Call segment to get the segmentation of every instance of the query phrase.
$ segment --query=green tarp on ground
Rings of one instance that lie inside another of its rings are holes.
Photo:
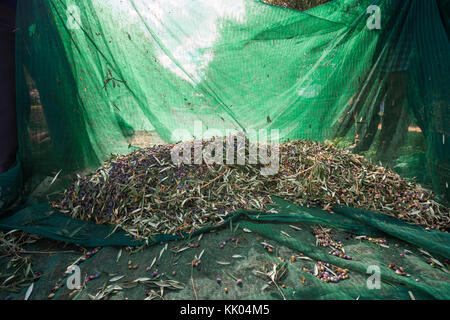
[[[8,208],[20,194],[27,195],[43,177],[63,176],[100,165],[111,153],[122,154],[130,152],[150,132],[156,132],[166,142],[196,137],[195,125],[201,123],[203,130],[215,129],[224,134],[226,130],[279,130],[281,139],[360,139],[359,151],[372,151],[379,160],[396,160],[399,150],[406,150],[402,157],[415,153],[420,161],[403,162],[403,173],[427,170],[439,199],[448,199],[449,158],[448,136],[450,89],[449,0],[336,0],[302,13],[248,0],[107,1],[19,0],[17,27],[17,87],[20,146],[17,166],[0,177],[2,213],[11,213],[15,209]],[[411,299],[410,291],[419,299],[449,299],[448,273],[427,266],[418,252],[418,247],[448,259],[448,235],[405,225],[382,216],[356,210],[336,208],[336,217],[319,210],[287,208],[280,217],[239,215],[237,233],[246,241],[234,251],[221,251],[216,244],[229,230],[208,233],[201,242],[206,251],[197,289],[201,298],[281,298],[275,289],[260,293],[263,282],[250,272],[264,260],[277,260],[276,256],[268,256],[256,238],[273,241],[286,258],[301,251],[313,258],[335,263],[352,271],[352,279],[335,285],[322,283],[300,270],[299,265],[290,267],[286,296],[299,299],[340,299],[373,298]],[[131,240],[121,233],[110,234],[113,227],[97,226],[63,217],[57,213],[48,216],[49,206],[42,204],[27,206],[16,214],[5,216],[1,223],[2,228],[17,228],[42,234],[52,239],[88,245],[125,245]],[[348,241],[348,252],[356,258],[350,262],[327,255],[327,248],[316,247],[310,226],[318,223],[336,228],[340,238],[346,232],[383,235],[415,253],[401,259],[397,247],[384,248],[363,242]],[[37,258],[46,275],[36,286],[36,297],[46,297],[56,277],[71,263],[57,255]],[[89,271],[127,272],[127,261],[115,262],[118,249],[107,248],[87,267]],[[233,288],[228,296],[219,288],[212,286],[219,273],[233,286],[226,267],[217,264],[218,257],[231,261],[230,272],[247,276],[244,289]],[[383,277],[382,290],[367,289],[365,271],[371,263],[380,265]],[[135,257],[145,266],[165,246],[156,244]],[[191,270],[184,265],[192,261],[193,253],[180,257],[180,281],[189,283]],[[368,27],[370,5],[379,6],[381,29]],[[390,262],[406,266],[412,277],[400,277],[386,267]],[[171,298],[192,298],[192,288],[186,288]],[[129,297],[140,298],[144,294],[139,286]],[[232,255],[252,256],[243,264]],[[297,232],[289,229],[289,224],[296,224],[305,230]],[[174,266],[166,263],[159,266],[169,272]],[[422,140],[411,138],[411,126]],[[377,130],[380,122],[387,130]],[[238,231],[245,227],[253,233]],[[288,239],[282,230],[294,236]],[[146,273],[141,269],[133,275]],[[307,285],[298,281],[304,277]]]
[[[108,237],[112,229],[105,231],[99,226],[58,216],[47,216],[49,208],[36,207],[34,212],[23,212],[10,219],[0,221],[0,227],[9,226],[43,234],[49,238],[85,245],[108,246],[80,266],[83,277],[87,275],[100,274],[100,278],[90,283],[76,298],[89,299],[89,294],[94,296],[102,287],[113,284],[108,281],[119,274],[125,277],[116,284],[131,282],[140,278],[149,278],[155,270],[165,279],[177,280],[186,286],[181,290],[165,290],[164,299],[205,299],[282,299],[280,292],[272,285],[263,290],[269,279],[255,273],[265,264],[271,267],[275,263],[281,263],[279,258],[286,259],[289,273],[279,282],[279,286],[285,285],[282,291],[285,299],[450,299],[450,277],[447,269],[432,268],[426,261],[431,258],[420,251],[424,250],[439,260],[450,256],[450,237],[448,233],[429,231],[381,215],[348,208],[336,208],[334,216],[323,210],[299,207],[275,198],[273,209],[278,213],[267,215],[254,212],[238,212],[233,219],[217,229],[208,229],[178,240],[165,236],[158,237],[152,245],[130,254],[124,250],[110,245],[140,246],[120,232]],[[34,284],[34,299],[46,299],[55,285],[64,281],[63,274],[67,267],[80,257],[80,252],[67,253],[70,248],[45,240],[32,246],[28,250],[62,252],[49,255],[33,254],[33,271],[44,271],[43,277]],[[313,270],[318,260],[349,270],[350,279],[335,283],[326,283],[303,271],[303,267]],[[351,256],[353,260],[345,260],[328,254],[330,248],[317,245],[312,229],[319,226],[333,229],[330,233],[336,241],[342,241],[347,255]],[[149,284],[126,286],[111,298],[145,299],[145,292],[155,288]],[[369,289],[367,282],[372,273],[368,271],[371,265],[380,269],[381,288]],[[383,246],[355,238],[357,234],[387,239],[387,243]],[[71,299],[70,292],[65,285],[57,292],[56,299]],[[400,276],[388,267],[391,263],[403,267],[410,276]],[[201,255],[200,269],[191,267],[191,261]],[[228,241],[223,249],[218,245],[230,238],[239,238],[239,243]],[[24,291],[11,295],[16,299],[23,299]],[[263,243],[271,245],[274,253],[268,253]],[[0,298],[12,294],[4,290],[0,290]],[[236,285],[236,277],[244,280],[243,286]],[[216,277],[224,279],[221,285],[216,284]],[[182,249],[188,247],[188,243],[193,244],[192,248]],[[300,253],[309,260],[298,257]],[[5,273],[5,263],[0,273]],[[130,265],[139,267],[129,270]],[[292,256],[296,257],[295,261],[290,260]],[[92,236],[94,229],[97,236]],[[21,216],[22,222],[16,217]]]

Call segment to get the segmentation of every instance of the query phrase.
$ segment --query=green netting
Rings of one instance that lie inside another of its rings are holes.
[[[3,214],[20,193],[29,194],[44,178],[51,180],[59,172],[60,181],[75,172],[99,166],[111,153],[123,154],[156,141],[177,142],[176,129],[186,129],[188,138],[196,137],[195,124],[200,121],[204,129],[216,129],[224,134],[227,129],[243,130],[278,129],[283,140],[294,139],[333,140],[345,146],[354,145],[354,150],[394,168],[406,177],[417,177],[424,184],[430,183],[440,199],[449,199],[450,151],[448,146],[450,48],[448,39],[450,23],[450,0],[336,0],[305,12],[299,12],[249,0],[188,0],[178,1],[111,0],[107,1],[27,0],[19,2],[17,21],[17,101],[20,147],[17,166],[0,176],[0,207]],[[388,298],[409,299],[411,290],[417,298],[449,299],[448,274],[428,266],[417,253],[418,246],[444,258],[449,258],[448,235],[409,226],[383,216],[357,210],[336,208],[336,217],[319,210],[293,208],[283,203],[283,213],[275,217],[259,216],[243,213],[235,218],[242,228],[251,229],[253,233],[236,232],[246,241],[237,254],[252,258],[242,265],[232,260],[232,272],[249,276],[246,291],[235,288],[228,294],[210,285],[219,271],[215,257],[229,258],[231,253],[214,246],[230,229],[206,234],[202,243],[208,249],[198,286],[202,298],[260,298],[262,282],[250,272],[259,261],[270,259],[256,240],[257,235],[270,240],[286,255],[301,251],[313,258],[335,263],[354,272],[356,277],[333,286],[318,281],[291,265],[286,295],[292,298]],[[30,199],[23,210],[2,220],[0,226],[35,232],[56,240],[72,242],[87,246],[136,244],[121,233],[110,234],[113,228],[71,220]],[[388,249],[361,242],[349,242],[350,250],[358,259],[348,262],[333,257],[314,245],[310,229],[316,223],[333,227],[339,232],[382,235],[414,250],[415,254],[400,262],[394,245]],[[45,291],[70,262],[57,256],[37,261],[51,269],[39,285]],[[110,274],[127,270],[126,260],[115,264],[116,248],[105,248],[97,259]],[[384,277],[382,290],[368,291],[365,270],[371,263],[380,264]],[[398,276],[385,266],[392,261],[403,264],[424,281]],[[381,11],[381,29],[368,29],[367,7],[377,5]],[[135,257],[143,263],[161,251],[161,245],[155,245]],[[295,224],[305,229],[291,239],[282,235],[281,230],[292,233],[287,224]],[[172,298],[192,297],[192,290],[174,292]],[[189,282],[190,270],[183,270],[180,275],[185,284]],[[180,257],[180,264],[192,261],[193,253]],[[265,298],[279,298],[277,291],[272,290]],[[90,261],[90,271],[99,269],[99,264]],[[307,278],[306,287],[298,283],[299,277]],[[49,188],[39,196],[47,196],[53,191]],[[160,265],[170,273],[170,263]],[[131,296],[136,298],[142,293],[137,289]],[[63,187],[57,181],[52,190]]]
[[[12,205],[16,201],[20,195],[22,189],[23,183],[23,179],[20,161],[9,170],[1,175],[0,176],[0,210],[5,209]]]
[[[431,183],[438,196],[448,199],[449,156],[448,137],[449,66],[450,56],[448,33],[449,1],[340,0],[330,2],[305,12],[276,7],[250,0],[208,1],[90,1],[46,0],[19,2],[17,40],[18,108],[20,127],[20,155],[27,180],[40,174],[46,176],[63,170],[63,174],[88,167],[96,167],[112,153],[127,153],[136,146],[146,145],[156,133],[166,142],[178,140],[173,133],[184,128],[192,139],[196,121],[201,121],[204,130],[214,128],[225,134],[225,129],[279,129],[282,139],[310,138],[315,140],[334,139],[350,144],[357,142],[355,150],[393,167],[406,176],[416,176],[424,183]],[[367,28],[369,5],[377,5],[381,11],[381,30]]]

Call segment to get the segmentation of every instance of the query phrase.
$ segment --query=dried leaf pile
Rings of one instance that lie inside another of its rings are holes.
[[[302,140],[296,140],[281,144],[279,170],[276,175],[266,176],[261,174],[262,165],[250,165],[248,160],[249,141],[243,144],[235,143],[236,154],[243,148],[246,152],[246,165],[210,164],[174,165],[171,156],[172,145],[161,145],[137,151],[125,156],[114,157],[92,175],[81,177],[65,191],[60,201],[52,203],[53,207],[73,217],[102,224],[114,224],[138,238],[145,238],[157,234],[191,232],[206,226],[221,224],[229,214],[239,209],[264,210],[271,201],[271,194],[300,205],[317,206],[329,211],[336,204],[366,209],[396,217],[407,222],[446,232],[450,219],[449,209],[434,201],[432,192],[424,189],[412,181],[404,179],[392,171],[373,164],[361,156],[337,148],[332,145]],[[204,147],[211,141],[203,141]]]

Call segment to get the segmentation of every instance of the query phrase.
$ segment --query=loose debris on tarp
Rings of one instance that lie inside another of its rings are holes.
[[[95,255],[103,248],[98,247],[91,250],[87,250],[80,248],[84,254],[78,258],[71,264],[67,267],[62,276],[56,283],[56,285],[52,288],[50,293],[48,297],[50,299],[54,298],[56,294],[59,290],[65,286],[68,276],[73,273],[72,267],[79,266],[89,259]],[[100,274],[96,273],[91,275],[86,275],[83,282],[82,287],[85,287],[87,283],[100,277]],[[72,292],[72,295],[79,293],[81,289],[77,289]]]
[[[168,279],[162,275],[160,276],[158,275],[152,278],[148,278],[144,277],[135,279],[130,281],[126,281],[119,283],[115,283],[122,278],[114,277],[104,284],[102,288],[98,291],[96,295],[89,295],[90,300],[104,300],[108,299],[112,296],[125,289],[130,289],[142,284],[147,288],[146,293],[147,298],[144,300],[164,299],[164,290],[183,290],[186,285],[178,281],[172,279]],[[159,293],[156,292],[155,289],[159,289]],[[116,282],[112,284],[107,284],[110,282]]]
[[[331,264],[319,261],[314,265],[314,270],[310,270],[306,267],[302,268],[303,271],[308,272],[313,275],[318,279],[327,283],[329,282],[336,283],[349,278],[349,270],[341,268]]]
[[[31,294],[33,289],[32,285],[34,281],[38,280],[42,274],[39,272],[33,272],[32,258],[24,256],[26,252],[24,248],[25,246],[36,242],[40,237],[36,235],[32,235],[18,230],[14,230],[7,232],[0,231],[0,258],[4,258],[8,260],[5,271],[1,272],[0,270],[0,291],[5,290],[11,292],[16,292],[25,287],[29,286],[26,296],[26,301]]]
[[[271,201],[270,195],[275,195],[300,205],[317,206],[330,211],[335,204],[367,209],[399,218],[407,222],[443,231],[448,228],[450,219],[449,209],[433,201],[433,193],[387,169],[373,164],[361,156],[337,148],[330,144],[301,140],[290,141],[280,145],[280,167],[277,174],[266,176],[261,174],[262,165],[249,165],[249,148],[254,147],[253,143],[235,138],[234,143],[235,154],[245,151],[246,165],[226,164],[226,149],[223,153],[224,164],[209,164],[175,165],[171,157],[171,151],[175,145],[161,145],[137,151],[128,155],[112,158],[94,174],[84,177],[78,177],[77,181],[66,190],[60,201],[52,203],[53,207],[73,217],[94,221],[100,224],[115,224],[140,240],[158,234],[176,234],[195,231],[206,226],[220,225],[233,212],[239,209],[264,210]],[[204,149],[212,140],[202,141]],[[194,152],[190,163],[194,163]],[[272,150],[267,146],[269,154]]]
[[[215,295],[226,294],[233,298],[254,285],[254,281],[249,274],[250,271],[261,280],[254,293],[269,294],[276,293],[281,299],[290,299],[296,293],[291,290],[300,290],[305,286],[323,285],[332,287],[338,285],[351,277],[355,281],[358,277],[358,272],[351,271],[335,260],[332,264],[326,261],[313,259],[291,248],[282,247],[271,239],[262,239],[252,227],[247,226],[237,230],[237,226],[230,224],[228,236],[214,232],[215,241],[204,248],[204,243],[200,243],[205,234],[171,244],[162,244],[145,257],[137,256],[133,248],[122,254],[120,267],[117,262],[117,253],[103,255],[101,248],[95,248],[88,250],[81,248],[81,256],[71,257],[72,261],[67,261],[59,279],[51,290],[42,292],[42,286],[29,285],[27,292],[15,297],[20,299],[37,297],[42,298],[44,293],[48,299],[88,299],[97,300],[120,299],[172,299],[190,292],[197,299],[211,298],[212,291]],[[338,231],[320,224],[302,224],[301,228],[294,225],[285,225],[291,228],[292,238],[299,240],[299,236],[308,234],[310,246],[325,254],[332,243],[338,249],[351,254],[356,252],[352,245],[367,241],[366,246],[377,246],[381,243],[387,243],[387,239],[362,236]],[[438,261],[426,251],[418,248],[406,247],[392,241],[393,246],[379,247],[379,250],[390,250],[385,259],[379,263],[391,268],[393,274],[406,277],[414,277],[416,282],[421,282],[421,274],[405,259],[400,258],[406,255],[429,260],[433,263],[429,268],[442,266],[445,270],[448,260]],[[101,266],[93,260],[89,266],[83,266],[82,282],[80,288],[73,290],[66,286],[71,266],[84,264],[94,257],[101,260]],[[310,234],[317,235],[318,230],[328,236],[317,245],[317,239]],[[257,258],[246,249],[248,245],[256,245]],[[281,240],[284,236],[282,227],[273,231]],[[204,286],[209,281],[214,289],[205,291]],[[227,243],[222,249],[215,244],[220,241]],[[140,266],[138,268],[129,271],[129,266]],[[103,270],[105,265],[110,265],[111,269]],[[360,260],[360,254],[356,254],[356,261]],[[295,272],[288,277],[288,270]],[[221,255],[222,250],[227,250],[226,254]],[[184,293],[176,293],[184,289]]]
[[[280,288],[279,282],[285,277],[288,271],[287,265],[285,262],[275,263],[271,263],[266,261],[265,264],[264,262],[260,271],[255,271],[255,273],[261,275],[266,276],[277,289],[280,294],[283,298],[283,300],[287,300],[283,292]]]

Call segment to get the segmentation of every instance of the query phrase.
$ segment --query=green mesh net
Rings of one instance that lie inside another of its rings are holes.
[[[177,142],[173,133],[182,128],[194,137],[194,124],[201,121],[203,128],[248,130],[279,129],[282,139],[334,140],[388,166],[433,188],[442,199],[448,198],[449,156],[448,138],[449,64],[448,20],[449,1],[359,1],[349,0],[333,1],[304,12],[271,6],[261,2],[244,0],[218,1],[212,4],[201,1],[169,2],[143,1],[23,1],[19,3],[17,40],[18,108],[20,127],[20,157],[25,178],[53,175],[61,169],[64,174],[101,164],[111,153],[122,154],[151,142]],[[366,13],[369,5],[377,5],[380,11],[380,29],[369,20],[376,12]]]
[[[97,167],[112,154],[124,154],[152,143],[177,142],[174,132],[183,128],[190,139],[196,137],[195,123],[201,122],[205,129],[267,130],[279,129],[282,140],[295,139],[330,140],[393,168],[405,177],[412,178],[433,189],[441,202],[449,200],[450,152],[449,142],[450,48],[448,38],[450,27],[450,0],[336,0],[303,12],[280,8],[251,0],[179,1],[110,0],[106,1],[28,0],[19,2],[17,21],[17,102],[20,147],[17,166],[0,176],[0,206],[4,214],[20,195],[40,195],[34,199],[29,199],[22,211],[3,220],[1,226],[39,233],[57,240],[77,242],[83,245],[130,245],[130,239],[114,236],[105,242],[109,229],[101,230],[97,238],[92,236],[99,228],[60,216],[44,205],[36,206],[37,199],[42,199],[64,186],[65,179],[75,172]],[[354,220],[346,227],[342,216],[333,220],[328,214],[320,223],[361,233],[377,230],[448,258],[448,235],[424,231],[376,216],[346,209]],[[382,291],[377,291],[378,297],[410,298],[407,288],[412,288],[420,298],[448,298],[449,288],[436,289],[449,279],[446,273],[432,270],[427,285],[394,275],[388,277]],[[320,283],[310,288],[291,290],[290,296],[298,298],[377,298],[376,293],[367,291],[362,277],[356,282],[345,282],[336,290]],[[240,224],[292,250],[301,250],[317,259],[333,259],[305,244],[301,237],[295,240],[284,239],[277,230],[281,225],[273,221],[267,224],[249,219]],[[389,263],[387,257],[373,248],[363,262],[349,262],[347,267],[362,274],[370,259]],[[59,172],[60,180],[43,191],[35,188]],[[284,222],[309,222],[302,217],[279,217]],[[244,297],[257,296],[261,293],[256,288]],[[380,16],[380,29],[370,18]],[[376,5],[379,11],[367,11],[370,5]],[[420,263],[416,271],[423,271]],[[237,299],[243,295],[229,295]]]

